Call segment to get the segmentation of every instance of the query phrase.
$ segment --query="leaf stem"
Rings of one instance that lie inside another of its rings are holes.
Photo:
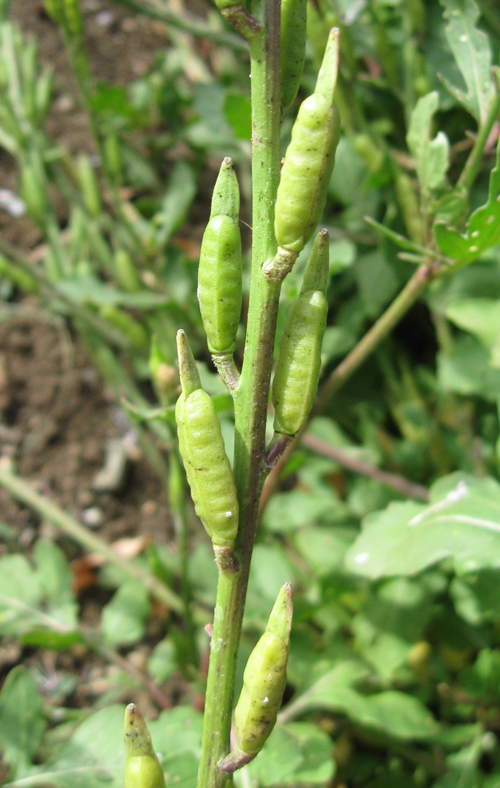
[[[485,147],[494,124],[498,119],[500,111],[500,90],[497,83],[495,94],[491,102],[484,124],[480,127],[473,146],[455,187],[459,191],[469,192],[480,170]],[[498,82],[500,75],[500,68],[494,68],[494,73]]]

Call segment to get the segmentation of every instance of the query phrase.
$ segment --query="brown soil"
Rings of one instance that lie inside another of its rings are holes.
[[[21,477],[82,521],[92,512],[94,531],[109,542],[137,535],[165,543],[172,538],[165,490],[134,443],[134,437],[108,390],[104,387],[83,348],[60,319],[46,315],[33,298],[16,299],[0,318],[0,454],[12,458]],[[98,0],[83,0],[87,48],[94,73],[111,84],[126,84],[150,70],[156,52],[167,45],[162,25],[129,12],[119,5]],[[12,15],[24,32],[37,35],[41,61],[54,65],[56,73],[56,98],[46,131],[72,152],[93,150],[85,116],[78,106],[75,87],[58,31],[45,14],[41,0],[13,0]],[[31,654],[11,641],[3,643],[0,680],[17,661],[38,659],[46,671],[74,670],[84,678],[71,702],[80,705],[93,704],[97,694],[106,691],[109,667],[87,654],[82,669],[82,654]],[[11,549],[27,552],[40,533],[61,543],[71,561],[83,554],[79,547],[60,534],[24,506],[18,504],[0,488],[0,523],[9,525],[14,535],[13,544],[0,546],[0,555]],[[103,465],[107,443],[112,438],[125,438],[129,449],[129,469],[124,486],[112,492],[96,492],[93,487],[94,478]],[[32,251],[41,240],[38,229],[27,218],[14,219],[0,208],[0,231],[5,240],[26,251]],[[101,590],[97,586],[80,592],[83,617],[89,625],[98,621]],[[0,151],[1,187],[17,191],[16,168],[7,155]],[[152,645],[163,635],[164,624],[153,626],[150,636]],[[126,700],[138,700],[125,694]],[[138,661],[144,664],[144,653]]]

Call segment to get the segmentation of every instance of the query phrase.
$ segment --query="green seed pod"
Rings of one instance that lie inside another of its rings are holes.
[[[307,31],[307,0],[282,0],[281,5],[281,104],[284,109],[290,107],[297,95],[304,66]]]
[[[296,435],[304,423],[310,411],[317,389],[321,364],[321,347],[327,319],[328,305],[325,294],[328,279],[329,263],[329,240],[327,231],[324,230],[317,234],[307,265],[300,294],[291,306],[286,319],[283,335],[280,342],[279,359],[272,385],[272,398],[275,411],[274,424],[275,432],[290,436]]]
[[[239,209],[239,190],[231,159],[227,156],[223,161],[215,186],[212,202],[210,219],[204,234],[201,247],[198,275],[198,298],[208,346],[213,355],[232,355],[234,351],[242,304],[242,262],[241,239],[238,223]]]
[[[102,205],[99,187],[94,169],[89,156],[85,154],[81,154],[78,159],[78,175],[80,187],[82,191],[83,201],[86,208],[92,217],[98,217],[102,211]]]
[[[327,191],[335,160],[335,154],[340,135],[340,123],[338,111],[333,103],[333,97],[338,66],[338,32],[331,32],[314,93],[301,104],[292,130],[291,141],[286,152],[277,193],[275,209],[275,234],[278,246],[290,253],[298,254],[311,237],[322,215],[326,201]]]
[[[235,727],[238,750],[242,753],[253,756],[259,753],[275,725],[286,681],[286,672],[293,607],[293,595],[291,585],[287,582],[280,590],[264,633],[249,657],[244,673],[242,690],[235,711]]]
[[[182,458],[196,511],[215,547],[229,548],[233,546],[238,526],[238,504],[233,474],[225,449],[220,426],[211,397],[201,388],[196,366],[184,332],[180,330],[177,335],[180,375],[182,392],[177,402],[175,412],[178,431],[179,449]]]
[[[154,750],[149,732],[143,719],[134,704],[129,704],[125,711],[124,740],[126,759],[124,781],[124,788],[165,788],[165,779],[159,762]]]

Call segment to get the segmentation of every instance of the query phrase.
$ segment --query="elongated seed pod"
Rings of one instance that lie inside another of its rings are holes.
[[[317,389],[321,364],[321,347],[327,319],[328,305],[325,294],[328,279],[329,259],[328,233],[324,230],[317,234],[305,272],[303,284],[298,297],[291,306],[286,319],[283,335],[280,342],[279,358],[272,386],[272,398],[275,411],[274,424],[275,432],[290,436],[296,435],[304,423],[310,411]]]
[[[188,345],[184,332],[178,331],[178,347],[180,374],[182,392],[176,404],[175,413],[178,431],[179,449],[182,458],[196,511],[215,547],[228,548],[233,546],[238,526],[238,503],[232,470],[226,454],[220,426],[211,397],[201,388],[195,363]]]
[[[124,781],[124,788],[165,788],[165,779],[159,762],[154,750],[149,732],[143,719],[134,704],[129,704],[125,711],[124,740],[126,759]]]
[[[332,31],[318,77],[315,92],[302,103],[292,130],[291,141],[287,149],[281,173],[275,208],[275,236],[279,247],[290,253],[299,253],[311,237],[323,213],[329,184],[335,161],[335,154],[340,135],[340,122],[338,112],[333,100],[338,64],[338,32]]]
[[[281,48],[280,52],[281,64],[281,104],[284,109],[290,107],[297,95],[304,66],[307,34],[307,0],[281,0]]]
[[[280,590],[264,633],[249,657],[244,673],[242,690],[235,711],[235,727],[238,750],[248,755],[255,756],[262,748],[275,724],[286,682],[286,671],[289,649],[289,641],[293,608],[293,595],[291,585],[287,582]]]
[[[210,219],[204,234],[201,247],[198,275],[198,298],[208,346],[212,354],[219,355],[232,354],[235,348],[237,331],[241,312],[242,300],[242,262],[241,239],[238,223],[239,209],[239,190],[231,159],[227,156],[223,161],[214,190]]]

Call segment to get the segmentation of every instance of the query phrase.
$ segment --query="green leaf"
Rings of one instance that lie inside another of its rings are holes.
[[[314,725],[307,723],[292,723],[284,726],[278,723],[258,758],[249,765],[248,772],[259,785],[264,787],[279,785],[291,786],[308,785],[328,785],[335,774],[335,764],[332,757],[332,742],[329,736]]]
[[[39,624],[39,614],[37,609],[42,595],[38,578],[27,560],[23,555],[8,555],[0,559],[0,633],[7,635],[16,635],[21,630],[26,630],[30,625]]]
[[[163,307],[168,304],[168,298],[158,293],[143,291],[132,293],[121,292],[101,282],[93,277],[80,277],[76,279],[67,279],[57,285],[74,301],[99,306],[113,305],[129,307],[134,309],[145,310]]]
[[[410,503],[392,503],[383,511],[372,514],[365,519],[361,534],[346,554],[346,565],[353,571],[371,578],[413,574],[445,559],[450,558],[456,573],[465,573],[484,568],[500,567],[500,485],[492,479],[486,478],[477,479],[467,475],[453,474],[439,480],[430,490],[430,504],[426,506]]]
[[[149,613],[149,599],[148,594],[141,582],[133,581],[121,586],[112,599],[103,609],[101,623],[103,635],[108,645],[119,645],[135,643],[143,637],[145,629],[146,620]]]
[[[295,489],[289,492],[275,494],[270,500],[265,510],[263,522],[266,528],[275,532],[291,531],[311,523],[328,514],[335,508],[343,508],[342,504],[336,497],[333,491],[324,487],[315,491],[314,497],[308,491],[301,489]]]
[[[123,774],[125,762],[123,739],[123,725],[124,709],[123,705],[115,705],[96,712],[78,726],[69,740],[58,750],[54,760],[49,759],[41,776],[40,784],[49,784],[58,788],[111,788],[121,788],[123,784]]]
[[[234,135],[237,139],[241,139],[247,141],[251,138],[251,106],[249,98],[245,95],[241,93],[227,92],[224,100],[223,109],[226,121],[232,129]]]
[[[477,120],[479,127],[484,123],[494,92],[494,87],[491,75],[491,66],[492,60],[490,43],[487,35],[475,26],[480,12],[474,0],[439,0],[444,8],[444,18],[449,21],[445,29],[445,34],[457,65],[461,73],[466,86],[466,93],[460,88],[441,77],[448,90],[470,113]]]
[[[446,256],[455,261],[455,265],[464,265],[475,259],[486,250],[500,243],[500,140],[497,146],[496,165],[490,175],[488,201],[471,214],[467,226],[466,232],[462,235],[456,230],[445,223],[436,222],[433,228],[434,236],[439,247]]]
[[[159,247],[164,246],[175,231],[181,226],[185,219],[196,193],[196,181],[193,168],[183,161],[176,163],[170,176],[167,190],[161,202],[160,212],[154,216],[153,223],[158,226],[157,235],[157,243]]]
[[[45,726],[43,715],[43,701],[39,694],[35,680],[31,674],[26,668],[19,666],[10,671],[0,694],[0,743],[4,758],[11,768],[13,778],[19,778],[24,776],[38,751]]]
[[[500,301],[486,298],[469,298],[450,304],[446,311],[446,316],[458,326],[474,335],[491,353],[491,366],[500,367]]]
[[[499,580],[498,570],[486,570],[460,578],[454,577],[450,585],[450,595],[454,602],[456,613],[472,626],[477,627],[488,622],[493,623],[500,620],[500,596],[498,592]]]
[[[435,736],[439,728],[432,715],[418,699],[397,691],[387,691],[369,695],[362,694],[354,685],[366,676],[366,670],[361,664],[353,662],[342,662],[327,673],[308,689],[298,699],[283,710],[282,715],[286,720],[306,712],[322,710],[345,714],[352,722],[370,730],[401,740],[425,741]]]
[[[203,715],[189,706],[179,706],[171,710],[164,711],[158,719],[147,724],[153,740],[156,752],[164,759],[177,753],[184,752],[190,752],[199,757],[201,750],[201,737],[203,721]]]
[[[464,395],[477,394],[489,401],[496,401],[500,396],[500,370],[494,368],[489,365],[490,360],[488,351],[471,336],[464,336],[455,340],[450,353],[438,355],[438,380],[443,390],[454,392]]]
[[[428,197],[430,192],[438,188],[443,184],[449,162],[449,143],[445,133],[441,131],[431,140],[431,125],[433,116],[438,108],[438,93],[434,91],[419,99],[412,113],[407,138],[408,147],[414,158],[417,173],[423,197]]]

